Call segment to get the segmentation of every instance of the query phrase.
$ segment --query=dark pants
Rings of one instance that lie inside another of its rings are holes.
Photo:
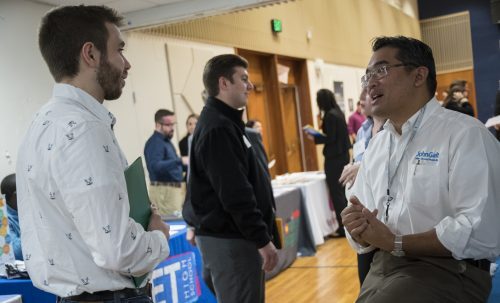
[[[357,303],[381,303],[394,302],[417,303],[423,302],[430,303],[483,303],[487,301],[492,285],[489,271],[481,269],[464,261],[451,258],[427,257],[396,257],[385,251],[377,251],[370,270],[363,284]]]
[[[339,223],[339,228],[338,233],[341,235],[345,235],[344,227],[342,223],[341,217],[341,213],[343,209],[347,206],[347,200],[345,196],[345,187],[338,181],[342,173],[344,166],[349,163],[349,154],[345,153],[337,156],[334,158],[325,158],[324,168],[326,176],[326,180],[338,223]]]
[[[262,259],[256,247],[255,243],[242,239],[231,239],[219,238],[197,235],[196,241],[201,253],[204,266],[204,279],[211,278],[218,303],[259,303],[265,301],[265,284],[264,273],[262,270]]]
[[[62,298],[57,298],[57,303],[78,303],[82,302],[103,303],[153,303],[153,302],[149,296],[145,295],[139,295],[139,296],[128,298],[124,298],[122,299],[118,298],[113,300],[99,301],[75,301]]]
[[[364,254],[357,254],[358,268],[358,275],[360,283],[360,286],[362,286],[365,279],[369,272],[374,255],[376,251],[371,251],[371,252]]]

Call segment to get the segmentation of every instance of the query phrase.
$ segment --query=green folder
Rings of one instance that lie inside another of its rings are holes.
[[[124,171],[130,207],[130,211],[129,216],[142,226],[146,231],[148,228],[149,222],[151,214],[151,210],[149,197],[145,180],[145,175],[141,157],[139,157]],[[140,287],[145,278],[147,278],[148,274],[138,277],[132,277],[136,287]]]

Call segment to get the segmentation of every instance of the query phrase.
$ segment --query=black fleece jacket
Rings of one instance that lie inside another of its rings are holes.
[[[275,203],[271,185],[268,177],[258,161],[254,150],[245,134],[245,129],[242,120],[242,110],[236,110],[216,98],[210,97],[201,113],[193,136],[190,159],[190,173],[188,183],[188,194],[183,209],[183,216],[187,223],[195,227],[196,234],[224,238],[242,238],[254,242],[259,249],[264,246],[273,239],[275,234]]]

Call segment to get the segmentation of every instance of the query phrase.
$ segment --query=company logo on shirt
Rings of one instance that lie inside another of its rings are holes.
[[[422,151],[418,151],[416,155],[415,160],[420,161],[427,161],[438,162],[439,158],[439,152],[435,152],[429,151],[430,152]]]

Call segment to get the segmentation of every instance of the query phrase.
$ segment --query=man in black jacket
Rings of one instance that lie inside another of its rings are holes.
[[[248,62],[243,58],[232,54],[217,56],[209,60],[204,69],[203,80],[209,97],[199,119],[192,141],[190,160],[190,175],[188,183],[189,196],[184,205],[183,214],[188,224],[195,227],[197,244],[201,251],[205,268],[210,272],[218,302],[264,302],[264,271],[270,271],[276,266],[278,259],[276,247],[272,240],[277,240],[275,226],[275,206],[271,185],[263,168],[259,164],[252,146],[245,134],[245,128],[242,119],[243,110],[247,103],[249,93],[253,88],[247,73]]]

